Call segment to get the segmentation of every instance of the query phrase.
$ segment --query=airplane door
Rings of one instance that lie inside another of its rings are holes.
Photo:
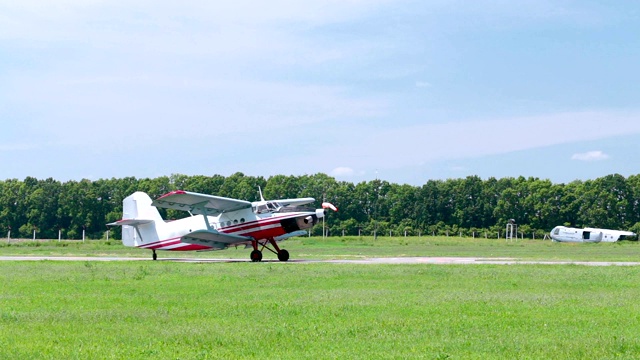
[[[602,241],[603,233],[601,232],[584,231],[583,234],[583,241],[594,242],[600,242]]]

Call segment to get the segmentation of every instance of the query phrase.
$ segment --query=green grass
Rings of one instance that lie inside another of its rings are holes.
[[[399,265],[300,263],[221,263],[40,261],[32,262],[0,262],[0,359],[110,359],[325,358],[528,359],[640,359],[640,342],[636,331],[640,328],[640,267],[592,267],[569,265]],[[514,241],[436,237],[408,238],[330,238],[295,238],[281,244],[292,253],[292,259],[350,259],[393,256],[455,256],[511,258],[528,260],[640,261],[640,242],[568,244],[528,240]],[[107,256],[150,257],[150,251],[124,247],[117,241],[1,242],[0,255]],[[159,257],[248,258],[249,250],[239,248],[214,252],[159,252]],[[266,260],[276,256],[265,252]]]
[[[532,265],[499,266],[491,265],[360,265],[317,263],[210,263],[138,262],[0,262],[0,359],[214,359],[219,358],[358,359],[391,358],[460,359],[623,359],[640,358],[640,343],[637,332],[640,327],[640,267],[603,267]]]
[[[451,237],[380,237],[375,241],[372,237],[333,237],[324,239],[316,237],[309,238],[303,237],[293,238],[280,244],[291,253],[291,259],[354,259],[370,257],[409,256],[449,256],[510,258],[528,260],[618,261],[640,261],[640,242],[624,241],[613,243],[557,243],[539,240],[523,240],[507,242],[503,239],[479,239]],[[0,255],[103,256],[129,256],[150,258],[152,251],[125,247],[118,241],[63,241],[55,241],[28,241],[12,242],[0,241]],[[202,252],[157,252],[160,258],[186,257],[193,258],[229,258],[248,259],[250,251],[242,247],[222,251]],[[275,259],[275,255],[265,251],[265,259]]]

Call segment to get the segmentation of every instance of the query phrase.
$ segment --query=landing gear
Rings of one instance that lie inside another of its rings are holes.
[[[253,250],[250,255],[251,262],[260,262],[262,259],[262,250],[266,249],[276,254],[279,260],[284,262],[289,260],[289,251],[279,248],[276,241],[272,238],[266,240],[268,241],[261,244],[259,241],[255,240],[252,241]],[[266,243],[268,242],[274,249],[269,248]],[[259,249],[259,245],[263,246]]]
[[[153,251],[152,258],[153,260],[157,260],[157,255],[155,251],[155,249],[151,250]]]
[[[253,250],[250,255],[250,258],[252,262],[260,262],[262,259],[262,253],[261,251],[256,249],[257,250]]]
[[[289,253],[287,250],[281,249],[277,254],[279,262],[280,261],[288,261],[289,257]]]
[[[271,250],[276,253],[279,261],[283,261],[284,262],[289,260],[289,254],[287,250],[281,249],[278,246],[276,241],[272,238],[271,238],[267,240],[269,241],[269,243],[273,246],[276,251]]]

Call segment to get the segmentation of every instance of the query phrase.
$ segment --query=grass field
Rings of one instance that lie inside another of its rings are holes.
[[[305,263],[222,263],[39,261],[35,262],[0,262],[0,359],[99,359],[334,358],[361,359],[386,358],[467,359],[629,359],[640,358],[640,304],[640,267],[593,267],[570,265],[396,265]],[[638,243],[602,244],[557,244],[525,241],[513,242],[447,238],[334,239],[322,241],[314,238],[285,242],[294,258],[335,258],[373,256],[485,256],[539,259],[637,261]],[[0,246],[0,255],[43,254],[147,256],[151,253],[102,242],[73,243],[61,246],[50,243],[36,245],[26,243]],[[186,255],[248,258],[247,249]],[[158,253],[170,257],[178,253]]]
[[[614,243],[560,243],[538,240],[522,240],[506,242],[506,240],[450,237],[427,237],[380,237],[376,240],[371,237],[333,237],[324,239],[317,237],[297,237],[280,244],[291,253],[291,259],[356,259],[370,257],[409,256],[452,256],[475,257],[512,258],[527,260],[621,261],[640,261],[640,241],[622,241]],[[118,241],[60,241],[15,241],[9,242],[0,240],[0,255],[100,256],[130,256],[151,258],[151,251],[125,247]],[[187,257],[192,258],[221,258],[248,259],[250,251],[242,247],[222,251],[204,252],[174,252],[158,251],[159,258]],[[275,255],[265,251],[265,259],[276,259]]]

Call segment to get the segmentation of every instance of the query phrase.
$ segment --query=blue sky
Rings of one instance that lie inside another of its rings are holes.
[[[533,176],[559,183],[617,173],[627,176],[640,173],[640,6],[635,2],[522,0],[434,1],[235,1],[231,3],[200,1],[22,1],[0,1],[0,168],[0,179],[33,177],[62,180],[160,176],[174,174],[203,175],[243,173],[255,176],[326,173],[340,180],[357,182],[378,179],[421,186],[428,180],[478,176],[482,177]]]

